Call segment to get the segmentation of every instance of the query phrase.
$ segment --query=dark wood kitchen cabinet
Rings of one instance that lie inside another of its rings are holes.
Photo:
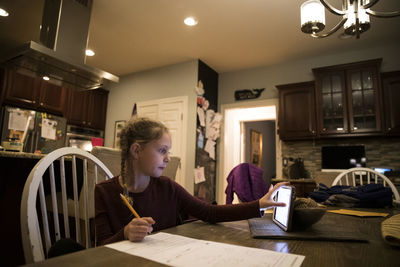
[[[5,79],[4,75],[5,75],[4,69],[0,67],[0,106],[2,105],[4,96],[5,86]]]
[[[315,99],[314,95],[315,85],[313,81],[311,82],[305,82],[292,84],[280,85],[276,86],[279,91],[279,112],[278,116],[279,136],[283,140],[310,139],[316,137]]]
[[[108,98],[108,91],[104,89],[96,89],[94,90],[80,91],[74,90],[70,90],[69,101],[67,116],[68,124],[76,125],[86,127],[103,130],[105,129],[106,114]]]
[[[55,85],[40,78],[32,77],[8,70],[6,73],[6,84],[4,100],[5,103],[21,107],[58,114],[63,114],[67,100],[67,89],[63,87]]]
[[[400,136],[400,107],[399,103],[400,97],[400,71],[396,71],[392,72],[381,73],[382,82],[383,94],[383,102],[385,122],[384,133],[391,136]]]
[[[360,62],[313,69],[316,80],[316,97],[318,133],[321,137],[378,135],[382,133],[381,106],[381,95],[379,69],[380,69],[381,59]]]

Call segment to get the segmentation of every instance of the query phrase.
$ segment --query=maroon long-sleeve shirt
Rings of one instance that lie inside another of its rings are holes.
[[[198,199],[190,194],[181,186],[172,180],[166,177],[161,177],[157,178],[151,177],[149,185],[143,192],[137,193],[129,193],[133,200],[133,207],[141,217],[151,217],[156,221],[152,228],[157,231],[178,225],[181,214],[186,214],[210,223],[239,220],[247,219],[260,216],[259,204],[258,200],[245,203],[230,205],[212,205]],[[134,218],[131,212],[124,204],[121,199],[119,194],[123,192],[123,188],[119,185],[118,176],[96,185],[95,192],[95,210],[96,234],[98,243],[102,245],[123,240],[124,238],[124,227]]]

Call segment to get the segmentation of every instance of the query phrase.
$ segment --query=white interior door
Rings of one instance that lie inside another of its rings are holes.
[[[186,169],[185,163],[186,140],[185,136],[187,125],[186,123],[187,97],[176,97],[172,98],[168,98],[142,102],[137,102],[137,114],[141,117],[147,117],[161,121],[168,127],[171,135],[172,145],[170,152],[172,156],[180,157],[181,161],[181,167],[177,171],[175,181],[182,185],[184,184],[183,175]]]

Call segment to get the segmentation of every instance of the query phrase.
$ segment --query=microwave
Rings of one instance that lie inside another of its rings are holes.
[[[66,146],[79,148],[83,150],[91,152],[93,144],[92,145],[93,141],[94,138],[99,139],[103,139],[104,137],[104,131],[100,130],[93,129],[87,128],[71,125],[67,125]]]

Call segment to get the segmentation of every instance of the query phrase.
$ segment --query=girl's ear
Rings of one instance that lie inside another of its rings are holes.
[[[135,159],[135,160],[139,158],[139,154],[141,147],[138,143],[133,143],[130,147],[130,153],[133,159]]]

